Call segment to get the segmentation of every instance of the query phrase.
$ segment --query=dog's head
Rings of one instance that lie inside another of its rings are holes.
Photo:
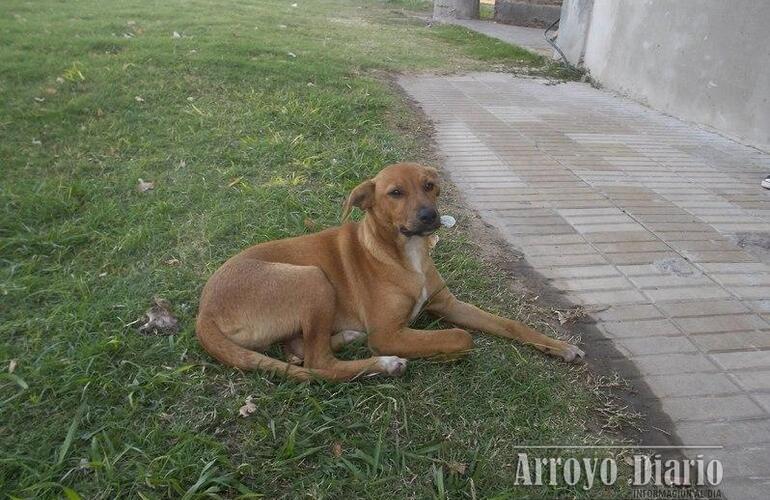
[[[436,169],[413,163],[401,163],[385,167],[372,179],[363,182],[353,190],[345,203],[343,214],[343,220],[348,216],[353,207],[357,207],[367,212],[367,217],[373,217],[378,224],[389,226],[399,233],[407,237],[414,236],[424,236],[430,234],[440,227],[440,220],[437,208],[437,199],[440,193],[439,178]]]

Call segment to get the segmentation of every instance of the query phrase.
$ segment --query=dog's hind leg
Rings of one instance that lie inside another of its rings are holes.
[[[334,334],[331,338],[331,347],[334,352],[338,352],[346,345],[364,337],[368,334],[365,332],[353,330],[344,330]]]
[[[308,274],[301,292],[304,306],[300,320],[304,354],[304,367],[316,372],[324,378],[336,380],[349,380],[362,375],[377,374],[397,376],[403,374],[406,368],[406,360],[395,356],[376,356],[358,360],[340,360],[334,356],[334,347],[340,347],[342,343],[357,336],[340,332],[341,337],[331,335],[334,324],[334,314],[336,310],[336,294],[333,287],[321,270],[313,267],[315,272]]]
[[[302,336],[298,335],[285,342],[283,346],[287,361],[291,364],[296,365],[302,365],[304,360],[304,342]],[[331,336],[331,348],[333,352],[337,352],[343,349],[346,345],[366,336],[366,332],[351,330],[343,330]]]

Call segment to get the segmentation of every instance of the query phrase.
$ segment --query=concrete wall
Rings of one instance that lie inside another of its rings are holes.
[[[562,6],[558,34],[558,45],[563,52],[570,63],[574,65],[582,65],[593,9],[593,0],[565,0]]]
[[[494,19],[496,22],[531,27],[546,27],[553,23],[560,17],[560,8],[562,4],[562,0],[496,0],[494,11]]]
[[[480,4],[479,0],[434,0],[434,8],[433,17],[437,19],[479,19],[480,9]]]
[[[593,78],[605,86],[622,92],[653,107],[684,119],[706,125],[765,150],[770,150],[770,0],[564,0],[558,43],[573,64],[581,59]]]

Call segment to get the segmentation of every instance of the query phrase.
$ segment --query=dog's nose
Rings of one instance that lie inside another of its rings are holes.
[[[422,207],[418,212],[418,218],[422,223],[426,224],[434,224],[438,216],[437,212],[434,208],[428,207]]]

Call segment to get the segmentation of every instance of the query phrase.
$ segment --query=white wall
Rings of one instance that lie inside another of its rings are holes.
[[[583,64],[598,82],[675,116],[712,127],[724,133],[770,152],[770,0],[564,0],[558,43],[573,57],[582,53]]]

